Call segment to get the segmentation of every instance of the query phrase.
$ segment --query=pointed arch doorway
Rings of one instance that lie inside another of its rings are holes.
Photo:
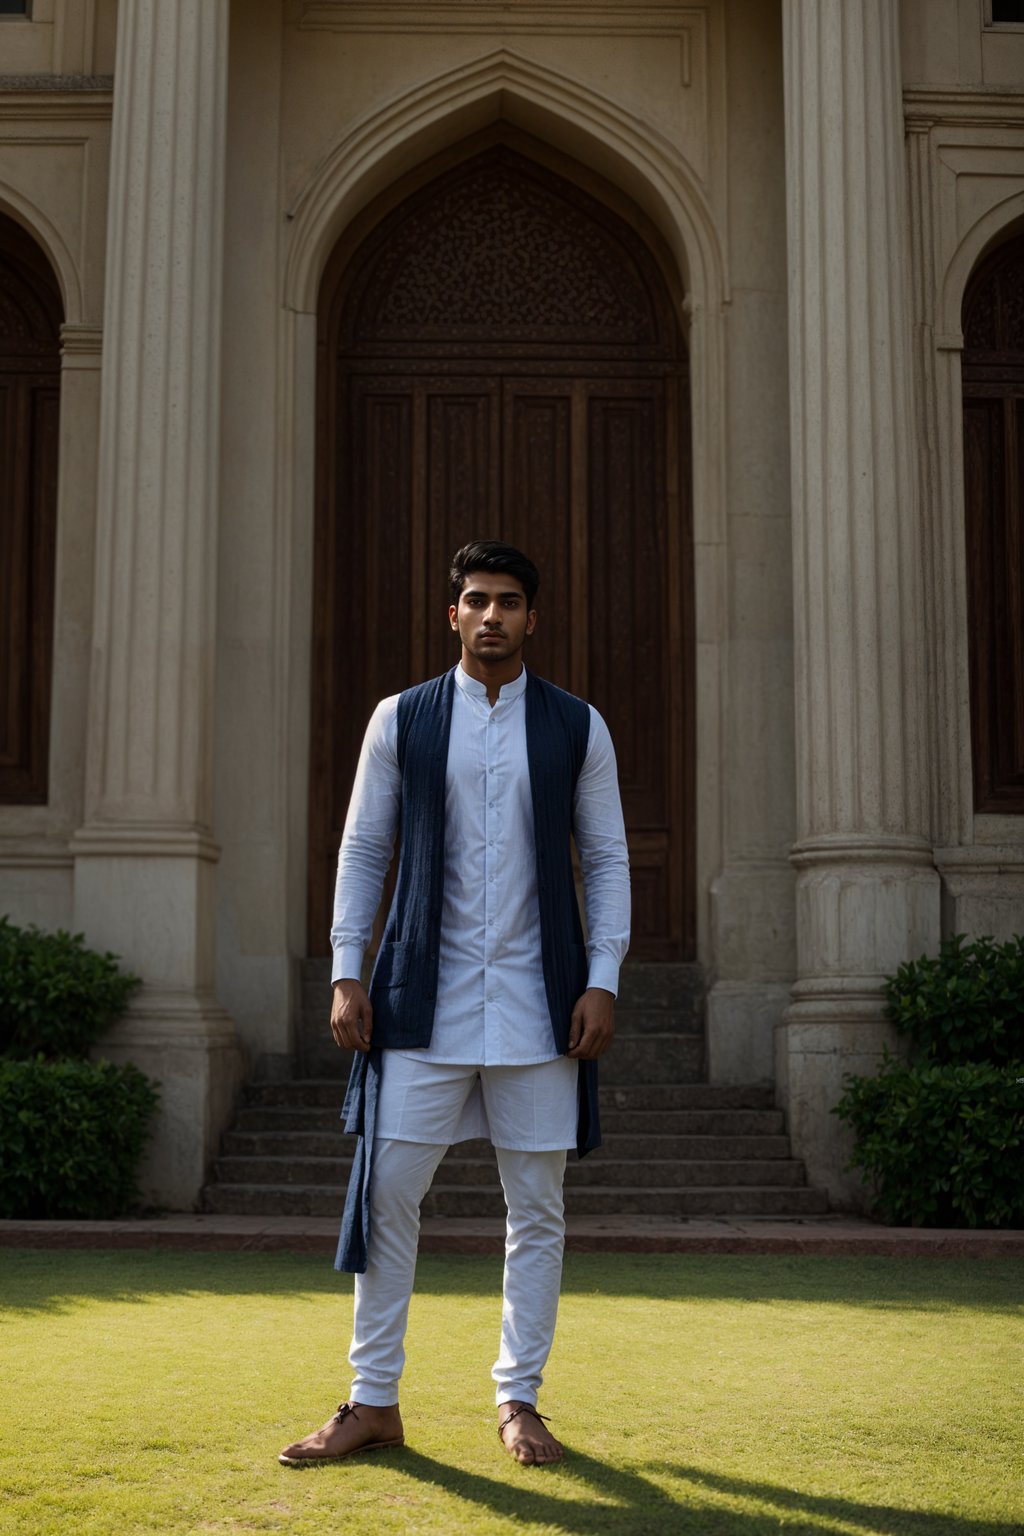
[[[539,623],[527,660],[531,669],[593,702],[609,723],[616,748],[634,885],[632,959],[687,960],[695,958],[694,663],[687,359],[668,280],[641,212],[594,183],[499,140],[398,187],[341,240],[325,270],[318,314],[317,499],[314,567],[308,938],[310,955],[327,954],[337,850],[365,723],[378,699],[445,670],[457,658],[447,620],[446,569],[451,552],[473,537],[500,537],[526,550],[540,568]]]

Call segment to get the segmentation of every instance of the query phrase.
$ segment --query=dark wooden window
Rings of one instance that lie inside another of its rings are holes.
[[[1016,25],[1024,24],[1024,0],[991,0],[991,16],[992,24],[999,25],[1011,24]]]
[[[43,803],[47,800],[59,405],[61,298],[52,270],[38,245],[12,220],[0,214],[0,803]]]
[[[974,803],[976,811],[1024,813],[1024,235],[997,247],[972,276],[964,301],[963,397],[966,524],[970,637],[970,673]]]

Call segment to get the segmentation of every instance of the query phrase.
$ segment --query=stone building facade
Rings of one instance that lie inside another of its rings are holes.
[[[0,345],[5,349],[6,659],[0,752],[0,910],[116,950],[146,983],[106,1052],[135,1060],[164,1085],[146,1191],[169,1206],[192,1205],[245,1074],[288,1070],[303,959],[320,951],[338,824],[368,701],[444,665],[444,557],[465,537],[498,533],[535,550],[546,573],[537,668],[595,699],[617,736],[631,839],[639,958],[700,961],[707,979],[707,1073],[712,1082],[774,1081],[796,1152],[839,1209],[859,1203],[834,1105],[844,1071],[871,1071],[886,1038],[882,977],[952,932],[1008,934],[1024,930],[1024,318],[1024,13],[1001,0],[550,0],[91,0],[35,0],[0,21]]]

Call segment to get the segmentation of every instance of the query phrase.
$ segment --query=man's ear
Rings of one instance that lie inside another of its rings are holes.
[[[528,614],[527,622],[525,631],[526,635],[531,635],[535,629],[537,621],[537,610],[530,610]]]
[[[454,632],[458,632],[458,612],[456,604],[449,607],[449,618],[451,627]]]

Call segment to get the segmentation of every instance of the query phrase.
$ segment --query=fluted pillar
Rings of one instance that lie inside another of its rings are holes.
[[[195,1200],[236,1087],[240,1060],[235,1029],[214,998],[214,886],[217,851],[211,828],[222,269],[228,0],[120,0],[112,136],[102,380],[95,615],[91,666],[86,821],[74,840],[76,920],[91,941],[120,954],[146,983],[125,1023],[103,1045],[104,1054],[131,1058],[163,1083],[159,1130],[146,1175],[146,1194],[162,1203],[185,1208]]]
[[[798,840],[791,855],[797,871],[798,982],[777,1043],[777,1075],[786,1099],[795,1152],[840,1207],[862,1201],[857,1180],[842,1170],[852,1144],[831,1109],[845,1072],[873,1072],[889,1028],[883,1019],[882,980],[904,959],[935,948],[939,935],[939,888],[929,841],[922,539],[916,490],[907,273],[903,130],[896,0],[783,0],[785,77]]]

